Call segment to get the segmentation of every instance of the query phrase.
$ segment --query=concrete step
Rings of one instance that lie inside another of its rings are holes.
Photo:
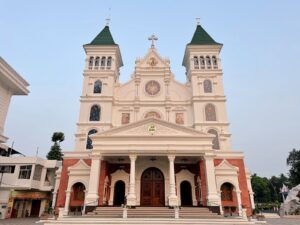
[[[159,218],[131,218],[126,219],[114,218],[106,218],[108,219],[93,217],[89,217],[73,216],[71,217],[67,217],[61,218],[57,220],[43,220],[38,223],[44,223],[44,225],[120,225],[124,224],[129,225],[183,225],[239,225],[251,225],[256,223],[253,221],[249,221],[241,219],[227,219],[229,218],[217,219],[207,218],[201,219],[181,219]]]
[[[129,208],[127,212],[127,217],[130,218],[174,218],[175,214],[175,210],[167,207],[137,207],[135,208]],[[199,218],[214,218],[218,219],[223,217],[211,212],[208,208],[202,207],[182,207],[179,211],[179,218],[190,218],[194,219]],[[88,213],[84,216],[93,216],[99,218],[122,218],[123,214],[123,208],[119,207],[98,207],[93,211]]]

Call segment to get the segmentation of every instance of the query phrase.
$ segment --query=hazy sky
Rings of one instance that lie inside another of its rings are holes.
[[[157,48],[161,56],[171,58],[171,69],[178,81],[185,82],[185,70],[181,65],[186,44],[191,40],[196,25],[195,18],[200,16],[202,25],[216,41],[224,44],[221,55],[224,74],[223,78],[234,151],[244,151],[246,164],[252,171],[265,176],[276,175],[287,172],[286,159],[292,148],[300,148],[300,90],[299,56],[300,46],[300,1],[253,0],[249,1],[181,1],[177,0],[151,1],[92,1],[29,1],[0,0],[1,4],[0,23],[0,55],[30,83],[30,94],[26,96],[14,96],[11,101],[4,134],[10,138],[8,144],[15,142],[14,148],[28,155],[35,155],[37,147],[39,147],[39,156],[45,156],[51,145],[51,136],[54,131],[63,131],[67,137],[62,145],[63,149],[69,151],[74,149],[74,135],[79,114],[79,98],[81,94],[85,54],[82,45],[90,42],[103,28],[110,9],[111,21],[110,28],[115,41],[120,45],[124,66],[121,70],[121,82],[127,81],[133,72],[135,59],[145,55],[150,44],[147,38],[153,33],[158,37]]]

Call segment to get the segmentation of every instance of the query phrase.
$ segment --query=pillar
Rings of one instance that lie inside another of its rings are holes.
[[[242,210],[241,195],[241,191],[237,190],[239,191],[236,191],[237,197],[238,211],[239,216],[242,216]]]
[[[215,170],[214,165],[213,156],[206,156],[204,157],[206,170],[206,177],[207,183],[206,181],[207,187],[207,206],[219,206],[220,204],[220,198],[217,191],[216,185]]]
[[[53,192],[52,201],[51,208],[54,209],[56,205],[57,193],[58,192]]]
[[[254,192],[250,191],[252,192],[249,192],[250,197],[251,207],[253,209],[255,209],[254,196]]]
[[[67,190],[66,193],[65,205],[64,209],[64,213],[62,214],[67,215],[68,215],[69,211],[69,206],[70,202],[71,192],[70,190]]]
[[[222,203],[221,197],[222,191],[220,190],[217,192],[219,193],[220,203],[219,202],[220,206],[220,215],[224,215],[224,213]]]
[[[137,156],[135,155],[131,155],[129,156],[130,160],[130,175],[129,188],[129,192],[127,198],[127,205],[131,206],[135,206],[136,204],[136,198],[135,181],[135,163]]]
[[[99,155],[93,155],[92,157],[92,161],[91,166],[89,183],[87,196],[86,196],[85,200],[85,204],[88,206],[97,206],[98,204],[99,194],[98,196],[99,180],[100,176],[101,160],[101,156]]]
[[[168,200],[169,200],[169,206],[174,207],[174,206],[178,206],[178,198],[176,194],[175,183],[175,176],[174,163],[175,157],[174,155],[170,155],[168,156],[169,162],[169,188],[170,188]]]

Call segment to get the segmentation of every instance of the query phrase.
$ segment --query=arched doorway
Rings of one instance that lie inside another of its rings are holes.
[[[221,187],[221,200],[224,214],[227,215],[231,215],[238,214],[238,209],[237,198],[234,186],[231,183],[227,182],[225,183],[223,183]]]
[[[84,207],[85,193],[85,189],[86,189],[84,184],[80,182],[76,182],[78,183],[73,184],[72,189],[70,203],[70,212],[79,213],[80,215],[83,205]]]
[[[143,172],[141,179],[141,205],[144,206],[163,206],[165,205],[164,194],[164,177],[162,173],[159,169],[152,167],[147,169]]]
[[[120,180],[115,183],[114,192],[114,196],[113,205],[117,206],[120,205],[124,204],[125,192],[125,183],[122,181]]]
[[[181,204],[183,206],[192,206],[192,191],[191,184],[187,181],[183,181],[182,183],[181,181],[180,188]]]

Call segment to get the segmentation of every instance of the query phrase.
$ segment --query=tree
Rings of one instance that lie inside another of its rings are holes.
[[[64,133],[60,132],[54,132],[52,136],[52,142],[54,142],[53,146],[51,146],[51,148],[47,155],[47,159],[50,160],[60,160],[60,162],[63,158],[62,159],[63,154],[60,147],[60,143],[65,140]]]
[[[65,138],[64,133],[60,132],[54,132],[52,136],[52,142],[58,143],[59,146],[60,144],[60,143],[64,141]]]
[[[270,187],[269,187],[271,191],[271,198],[272,202],[279,201],[277,202],[281,202],[283,201],[282,196],[280,192],[280,190],[284,184],[288,186],[289,186],[289,182],[288,177],[287,177],[283,174],[278,175],[280,176],[272,176],[269,180]]]
[[[289,175],[289,179],[291,183],[292,186],[296,186],[296,185],[300,184],[300,150],[293,149],[290,153],[289,151],[289,155],[287,159],[287,165],[290,166]]]
[[[254,196],[255,202],[262,203],[266,203],[271,201],[271,192],[269,186],[269,182],[267,178],[265,177],[261,177],[256,175],[258,174],[254,174],[251,176],[251,180],[252,188],[255,194]]]

